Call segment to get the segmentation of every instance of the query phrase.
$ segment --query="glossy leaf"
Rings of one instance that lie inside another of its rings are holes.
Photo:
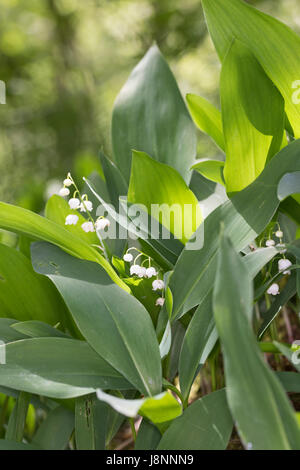
[[[169,166],[156,161],[147,155],[146,153],[134,151],[132,159],[132,165],[128,195],[128,202],[135,204],[142,204],[147,208],[148,212],[179,239],[185,243],[191,236],[199,225],[202,219],[199,205],[197,199],[176,170]],[[170,220],[170,210],[174,210],[174,220]],[[190,210],[187,215],[184,212]]]
[[[7,246],[0,244],[0,312],[1,317],[11,317],[17,320],[40,320],[53,325],[59,322],[65,327],[68,322],[68,312],[59,294],[49,280],[39,274],[35,273],[28,258],[16,250]]]
[[[121,398],[105,393],[101,390],[97,390],[97,395],[98,399],[107,403],[117,411],[122,414],[129,417],[134,417],[139,414],[149,419],[154,423],[162,423],[177,418],[182,412],[182,408],[175,398],[169,392],[164,392],[155,396],[146,398],[136,399],[127,399]]]
[[[45,450],[65,450],[74,427],[74,414],[69,410],[61,406],[59,406],[50,412],[44,422],[42,423],[33,439],[33,445],[36,445]]]
[[[293,409],[282,387],[272,371],[265,362],[257,344],[251,325],[253,305],[253,289],[250,275],[227,237],[222,236],[213,299],[214,316],[222,347],[225,365],[226,392],[228,404],[240,436],[245,447],[249,449],[260,450],[300,449],[300,431],[296,422]]]
[[[226,160],[224,170],[224,175],[227,191],[232,192],[239,191],[249,185],[263,170],[267,160],[280,150],[283,137],[284,124],[285,120],[283,99],[274,85],[265,73],[263,69],[249,48],[236,39],[231,46],[223,62],[220,84],[223,126],[226,152]]]
[[[138,431],[137,438],[135,444],[135,450],[155,450],[161,438],[161,434],[157,427],[150,422],[145,418],[142,421]]]
[[[300,37],[289,28],[277,20],[257,10],[240,0],[203,0],[202,3],[209,31],[220,58],[223,61],[234,38],[239,40],[249,47],[269,77],[281,93],[285,101],[285,109],[296,138],[300,137],[300,106],[295,99],[296,91],[293,87],[300,76],[300,57],[298,53],[300,46]]]
[[[97,264],[74,258],[52,245],[37,243],[32,247],[32,256],[34,268],[39,272],[49,276],[58,289],[67,305],[79,330],[93,348],[113,367],[117,369],[124,377],[144,394],[151,395],[161,391],[161,368],[159,348],[152,322],[146,309],[132,296],[125,292],[112,282],[106,271]]]
[[[112,122],[112,141],[115,160],[125,179],[129,181],[131,163],[132,149],[146,152],[158,161],[170,165],[178,171],[188,183],[190,176],[189,169],[196,155],[196,130],[188,112],[173,75],[157,46],[152,46],[142,60],[135,68],[118,96],[114,106]]]
[[[188,400],[189,391],[199,367],[203,365],[207,359],[215,344],[218,336],[216,331],[212,308],[212,296],[213,286],[211,286],[203,300],[193,315],[186,331],[180,355],[179,366],[179,370],[180,386],[185,400]],[[241,258],[242,262],[250,274],[253,279],[259,272],[278,252],[275,248],[260,249]]]
[[[35,338],[42,337],[50,337],[71,338],[61,331],[45,323],[38,321],[26,321],[24,322],[13,323],[9,326],[13,329],[17,331],[22,335],[29,337]]]
[[[197,171],[206,178],[217,183],[224,185],[223,172],[224,167],[225,163],[223,161],[215,160],[203,159],[192,166],[192,170],[193,169]]]
[[[195,402],[185,410],[182,416],[173,421],[173,422],[164,434],[158,446],[158,450],[225,450],[227,446],[232,430],[233,425],[231,416],[227,405],[225,391],[221,390],[205,396]]]
[[[111,278],[115,282],[127,292],[128,288],[117,275],[111,266],[97,250],[85,243],[79,238],[72,234],[62,226],[23,208],[0,202],[0,228],[18,233],[24,234],[36,240],[42,240],[56,245],[70,254],[77,257],[94,261],[103,266]]]
[[[34,339],[26,339],[6,344],[6,364],[0,366],[0,385],[19,390],[55,398],[69,398],[83,395],[94,392],[96,388],[100,387],[113,389],[130,388],[129,383],[114,369],[96,353],[85,342],[76,340],[60,338],[36,338]],[[4,346],[0,346],[1,351]]]
[[[277,194],[277,186],[283,175],[295,171],[300,171],[300,161],[299,157],[300,147],[300,140],[293,142],[282,150],[271,160],[262,173],[252,184],[232,197],[230,201],[225,202],[206,218],[204,224],[204,245],[202,249],[192,250],[191,243],[183,250],[176,264],[170,283],[170,288],[173,294],[173,319],[177,318],[200,303],[214,283],[216,272],[216,259],[219,248],[218,235],[221,222],[224,226],[224,232],[232,241],[237,251],[241,250],[251,243],[265,228],[271,220],[279,205]],[[196,238],[203,239],[203,226],[197,229]]]
[[[225,145],[223,133],[223,125],[222,121],[221,112],[216,108],[207,100],[199,96],[192,94],[188,94],[186,97],[188,105],[189,110],[194,121],[200,130],[204,132],[209,135],[222,150],[225,151]]]

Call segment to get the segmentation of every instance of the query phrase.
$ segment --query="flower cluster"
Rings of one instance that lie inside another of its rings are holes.
[[[103,230],[110,225],[110,221],[106,218],[100,216],[95,222],[90,214],[93,210],[93,205],[92,201],[89,201],[87,194],[81,195],[70,173],[68,173],[67,178],[63,182],[63,186],[59,192],[59,196],[66,197],[70,195],[70,187],[73,186],[74,190],[73,196],[69,199],[68,203],[71,210],[78,210],[88,215],[88,220],[81,224],[82,230],[87,233],[92,232]],[[65,225],[77,225],[79,219],[78,215],[74,214],[68,214],[65,220]]]
[[[292,264],[291,261],[283,257],[278,262],[278,269],[279,273],[281,273],[285,275],[289,275],[292,273],[289,269]],[[280,288],[278,284],[274,283],[268,288],[267,293],[274,296],[280,294]],[[285,247],[282,243],[283,233],[280,229],[275,234],[276,237],[280,239],[280,244],[275,245],[278,247]],[[270,239],[266,242],[266,246],[274,246],[275,244],[276,243],[272,240]],[[283,256],[286,251],[285,249],[280,252]]]
[[[157,278],[152,282],[152,287],[153,291],[164,291],[165,287],[164,281],[158,278],[158,273],[155,267],[151,266],[151,258],[145,255],[136,248],[129,248],[123,258],[124,261],[130,263],[133,261],[133,263],[130,267],[130,274],[139,278],[147,278],[149,279],[155,277]],[[164,297],[159,297],[156,301],[156,306],[163,306],[165,301]],[[141,264],[137,264],[137,260],[142,256],[146,256],[146,258]],[[139,253],[135,259],[129,251],[134,250]],[[148,262],[148,267],[143,266],[144,262]]]

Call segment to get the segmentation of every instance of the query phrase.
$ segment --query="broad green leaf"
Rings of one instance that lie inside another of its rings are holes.
[[[172,420],[181,415],[182,411],[181,405],[178,402],[168,391],[151,397],[138,399],[127,399],[121,398],[105,393],[100,389],[96,391],[98,399],[107,403],[118,412],[129,417],[134,417],[139,414],[149,419],[154,423],[161,423]]]
[[[221,113],[218,109],[213,106],[210,102],[203,98],[199,96],[192,94],[188,94],[186,97],[188,105],[189,110],[194,121],[200,130],[204,132],[209,135],[222,150],[225,151],[225,145],[223,133],[223,127]]]
[[[279,380],[287,393],[300,393],[300,374],[296,372],[288,372],[284,371],[284,372],[279,371],[281,372],[276,372],[276,375]]]
[[[143,152],[133,151],[131,174],[128,193],[128,202],[135,204],[143,204],[147,209],[149,214],[156,219],[179,239],[184,243],[191,237],[202,220],[201,211],[195,196],[178,173],[174,168],[156,161]],[[169,217],[172,210],[174,213],[174,218]]]
[[[213,297],[214,316],[223,351],[225,367],[226,393],[229,407],[243,443],[246,448],[256,450],[277,450],[300,449],[300,433],[292,407],[280,383],[266,363],[258,346],[251,326],[253,306],[253,292],[251,276],[227,237],[222,236],[220,250],[218,258],[218,266]]]
[[[74,428],[74,414],[69,410],[61,406],[59,406],[50,412],[44,422],[42,423],[33,439],[32,444],[36,445],[45,450],[65,450],[66,448],[72,432]]]
[[[142,421],[138,431],[137,438],[135,444],[135,450],[155,450],[157,447],[161,438],[161,434],[157,427],[145,418]]]
[[[59,322],[65,327],[69,322],[68,318],[69,314],[59,294],[49,280],[38,274],[33,270],[29,259],[18,251],[5,245],[0,245],[0,312],[1,317],[15,318],[17,320],[40,320],[53,325]]]
[[[91,232],[85,233],[81,227],[81,225],[87,220],[79,211],[75,210],[71,210],[66,200],[59,196],[53,195],[48,201],[46,205],[45,212],[45,216],[49,219],[58,224],[62,226],[71,233],[90,245],[95,244],[95,245],[100,244],[96,233]],[[77,215],[79,219],[76,225],[65,225],[65,220],[68,214]]]
[[[216,261],[219,248],[218,236],[220,224],[224,224],[224,234],[230,238],[238,252],[251,243],[268,225],[279,206],[279,201],[277,195],[277,186],[284,174],[300,170],[300,161],[299,157],[300,147],[300,140],[293,142],[282,150],[271,160],[262,173],[252,184],[232,197],[230,201],[225,202],[206,218],[203,226],[199,227],[196,233],[196,239],[203,240],[204,233],[204,243],[203,248],[197,249],[197,242],[194,251],[190,242],[182,252],[177,262],[172,276],[170,280],[170,288],[173,294],[173,319],[177,318],[192,308],[200,304],[214,283],[216,272]]]
[[[90,182],[86,180],[87,185],[106,210],[109,215],[122,229],[122,236],[126,238],[130,235],[134,239],[138,239],[142,245],[143,251],[156,260],[158,264],[167,269],[172,268],[183,248],[183,244],[178,240],[164,227],[160,223],[158,227],[158,236],[151,238],[151,227],[153,227],[153,219],[142,206],[138,205],[129,204],[127,198],[120,197],[119,202],[119,213],[98,194],[95,188]],[[155,220],[156,226],[157,221]]]
[[[200,366],[204,364],[213,348],[217,339],[217,334],[213,317],[212,304],[212,296],[213,286],[211,286],[203,300],[193,315],[185,334],[184,340],[180,354],[179,369],[180,387],[185,400],[187,400],[194,379]],[[273,247],[260,249],[241,258],[250,275],[253,279],[263,267],[277,254],[277,250]]]
[[[297,99],[297,85],[300,75],[300,57],[298,52],[300,48],[300,37],[289,28],[277,20],[257,10],[240,0],[202,0],[205,15],[209,31],[220,58],[223,61],[234,38],[239,40],[249,47],[269,77],[284,97],[286,113],[293,128],[296,138],[300,137],[300,104]]]
[[[16,324],[16,320],[14,319],[4,318],[0,318],[0,339],[2,342],[7,343],[18,340],[23,339],[27,336],[25,335],[20,333],[13,328],[11,328],[11,325]]]
[[[193,169],[197,171],[206,178],[214,182],[224,185],[223,171],[225,163],[222,161],[217,160],[203,159],[192,166],[192,170]]]
[[[112,161],[101,152],[100,153],[100,158],[105,177],[107,184],[107,189],[109,194],[110,200],[116,210],[118,210],[119,200],[119,196],[126,196],[128,191],[128,185],[120,171],[113,161]]]
[[[236,39],[231,46],[223,63],[220,82],[223,126],[226,152],[226,160],[224,170],[224,175],[227,191],[232,192],[239,191],[249,185],[263,170],[267,160],[280,150],[283,136],[285,118],[284,111],[284,101],[280,94],[248,47]]]
[[[130,389],[130,384],[114,369],[105,361],[85,342],[76,340],[60,338],[36,338],[16,341],[0,347],[0,353],[5,346],[6,364],[0,366],[0,385],[19,390],[55,398],[70,398],[94,392],[99,387],[115,389]]]
[[[24,451],[43,450],[36,446],[30,444],[26,444],[19,442],[9,440],[5,439],[0,439],[0,451]]]
[[[61,226],[49,220],[23,208],[0,202],[0,228],[18,233],[24,234],[36,240],[42,240],[56,245],[70,254],[74,256],[96,262],[102,265],[114,282],[128,292],[128,288],[117,275],[112,267],[96,249],[90,246]]]
[[[158,161],[170,165],[178,171],[187,182],[190,178],[189,169],[196,155],[196,129],[190,117],[173,75],[157,46],[153,46],[135,68],[118,96],[114,106],[112,122],[112,141],[115,160],[127,182],[130,176],[131,156],[132,149],[146,152]]]
[[[20,322],[11,324],[10,327],[26,337],[38,338],[39,337],[54,337],[71,338],[61,331],[43,322],[37,321],[26,321],[24,322]]]
[[[146,309],[132,296],[125,292],[112,282],[106,271],[97,264],[72,257],[54,246],[37,243],[32,246],[32,256],[34,268],[39,272],[49,276],[58,289],[67,305],[79,330],[89,343],[109,364],[116,369],[131,383],[147,396],[161,392],[161,364],[159,352],[159,347],[152,322]]]
[[[105,450],[105,442],[108,413],[107,405],[103,404],[97,399],[95,394],[77,398],[75,408],[75,428],[76,450]]]
[[[158,446],[158,450],[225,450],[229,441],[233,426],[232,420],[226,400],[226,395],[224,390],[220,390],[203,397],[196,401],[184,411],[183,415],[175,420],[170,426],[164,434]]]

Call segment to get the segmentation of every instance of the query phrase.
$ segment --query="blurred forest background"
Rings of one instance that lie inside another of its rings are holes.
[[[110,119],[114,100],[130,72],[155,40],[158,44],[173,70],[183,94],[190,92],[202,95],[218,104],[219,62],[206,30],[200,0],[1,0],[0,11],[1,24],[0,35],[0,79],[6,83],[7,90],[6,105],[0,105],[0,200],[15,203],[39,212],[43,206],[48,194],[52,193],[69,169],[77,177],[87,175],[99,165],[97,155],[101,147],[110,157]],[[248,0],[252,4],[285,22],[300,33],[300,0]],[[213,157],[216,149],[203,134],[199,142],[199,157]]]

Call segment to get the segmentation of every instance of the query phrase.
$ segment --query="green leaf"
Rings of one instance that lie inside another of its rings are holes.
[[[227,446],[232,430],[233,425],[226,401],[225,390],[220,390],[203,397],[196,401],[184,411],[183,415],[175,420],[170,426],[164,434],[158,446],[158,450],[225,450]]]
[[[31,445],[5,439],[0,439],[0,450],[3,451],[24,451],[43,450],[39,448],[39,447]]]
[[[129,181],[132,149],[146,152],[158,161],[173,166],[182,176],[188,182],[190,178],[189,169],[196,155],[196,130],[190,117],[173,75],[157,46],[152,46],[147,53],[131,74],[116,100],[113,112],[112,125],[112,138],[114,158],[126,181]]]
[[[16,341],[20,339],[24,339],[25,338],[24,334],[22,334],[18,332],[13,328],[11,328],[11,325],[15,324],[17,320],[13,319],[5,318],[0,318],[0,340],[5,343],[10,343],[8,342]]]
[[[284,110],[284,100],[248,47],[236,39],[231,46],[223,63],[220,82],[221,103],[226,153],[226,160],[224,170],[224,175],[227,191],[232,192],[239,191],[250,184],[263,170],[267,160],[280,150],[283,137],[285,119]]]
[[[5,346],[6,358],[6,363],[0,366],[0,385],[15,389],[49,397],[65,399],[83,395],[94,392],[99,387],[115,389],[127,389],[131,386],[123,377],[96,353],[85,342],[76,340],[60,338],[36,338],[16,341],[0,347],[0,352]]]
[[[300,196],[300,172],[295,172],[293,173],[289,173],[283,176],[279,183],[277,193],[279,200],[283,200],[289,196],[293,194],[299,193]]]
[[[81,225],[87,220],[79,211],[70,209],[69,205],[66,200],[59,196],[53,195],[48,201],[46,205],[45,212],[46,217],[59,225],[63,226],[65,229],[85,242],[91,245],[94,244],[100,244],[96,233],[91,232],[85,233],[81,227]],[[79,219],[76,225],[65,225],[65,220],[68,214],[77,215]]]
[[[300,393],[300,374],[295,372],[283,372],[279,371],[281,372],[276,372],[276,375],[279,380],[287,393]]]
[[[223,171],[225,163],[222,161],[217,160],[203,159],[192,166],[191,168],[197,171],[206,178],[217,183],[224,185]]]
[[[134,417],[139,414],[149,419],[154,423],[161,423],[172,420],[181,415],[182,411],[181,406],[171,393],[165,392],[151,397],[138,399],[127,399],[121,398],[105,393],[101,390],[97,390],[97,395],[98,399],[107,403],[117,411],[122,414],[129,417]]]
[[[107,189],[110,197],[110,201],[117,211],[119,202],[119,196],[126,196],[128,191],[128,185],[120,171],[113,161],[112,161],[102,152],[100,152],[100,158],[105,177],[107,184]]]
[[[161,438],[161,434],[157,427],[145,418],[144,417],[139,428],[135,445],[135,450],[154,450],[156,449]]]
[[[75,413],[75,428],[76,450],[105,450],[106,424],[107,426],[108,410],[107,405],[103,404],[96,398],[96,394],[83,397],[76,398]]]
[[[289,28],[277,20],[257,10],[240,0],[203,0],[202,3],[209,31],[219,56],[223,61],[234,38],[239,40],[249,47],[260,63],[266,73],[284,97],[286,113],[293,128],[296,138],[300,137],[300,106],[295,99],[296,90],[292,87],[300,76],[300,57],[298,51],[300,47],[300,37]]]
[[[5,438],[9,440],[14,440],[18,442],[21,442],[23,438],[24,430],[25,423],[29,405],[30,403],[30,394],[23,392],[21,392],[17,398],[16,403],[12,412],[10,416],[6,432]]]
[[[66,448],[72,432],[74,428],[74,414],[69,410],[61,406],[59,406],[50,412],[44,422],[42,423],[32,441],[33,445],[36,445],[45,450],[63,450]]]
[[[197,199],[176,170],[169,166],[156,161],[143,152],[133,151],[131,174],[128,195],[128,202],[135,204],[142,204],[147,208],[148,212],[179,239],[184,243],[191,237],[202,220],[201,212]],[[171,219],[169,211],[174,209],[174,220]],[[184,213],[190,208],[188,216]]]
[[[0,228],[18,233],[24,234],[36,240],[42,240],[56,245],[70,254],[74,256],[96,262],[103,266],[111,278],[115,282],[126,291],[129,292],[128,288],[117,275],[111,266],[97,250],[90,246],[81,239],[74,235],[64,228],[57,224],[30,211],[23,208],[0,202]]]
[[[264,230],[271,220],[279,205],[277,194],[277,186],[283,175],[295,171],[300,171],[300,161],[299,156],[300,140],[293,142],[282,150],[271,160],[262,173],[252,184],[235,195],[231,199],[220,206],[205,219],[204,226],[200,226],[196,233],[196,240],[202,241],[204,235],[204,243],[203,248],[197,248],[197,242],[194,250],[191,243],[183,250],[177,262],[172,276],[170,280],[170,288],[173,294],[173,315],[172,320],[179,317],[186,312],[200,303],[214,283],[216,272],[216,259],[219,248],[218,237],[220,224],[224,224],[224,234],[230,238],[237,251],[242,250],[254,240]]]
[[[213,286],[211,286],[203,300],[198,307],[193,316],[186,331],[180,355],[179,364],[179,369],[180,387],[185,400],[187,400],[193,382],[199,368],[205,363],[217,340],[217,334],[213,317],[212,304],[212,296]],[[263,267],[277,254],[277,250],[273,247],[260,249],[241,258],[243,263],[249,272],[253,279]]]
[[[41,337],[57,337],[70,338],[70,337],[56,328],[53,327],[48,324],[38,321],[26,321],[24,322],[20,322],[11,324],[10,327],[17,331],[23,335],[34,338]],[[1,326],[0,329],[1,332]]]
[[[53,325],[59,322],[65,327],[69,323],[67,310],[58,292],[47,278],[35,273],[28,258],[16,250],[7,246],[0,244],[0,303],[1,317],[11,317],[17,320],[29,320],[31,319],[40,320]]]
[[[49,276],[56,286],[64,299],[80,331],[89,343],[109,364],[120,372],[131,383],[143,393],[147,395],[155,394],[161,391],[161,368],[159,348],[153,325],[146,309],[132,296],[125,292],[112,282],[105,270],[97,264],[74,258],[52,245],[37,243],[32,246],[32,256],[34,268],[39,272]]]
[[[232,245],[227,237],[222,236],[213,299],[214,316],[221,342],[225,366],[226,393],[229,406],[238,431],[243,443],[246,448],[256,450],[262,449],[267,450],[300,449],[300,433],[292,407],[283,389],[274,374],[266,364],[258,346],[251,326],[253,305],[253,291],[251,277]]]
[[[213,106],[210,102],[203,98],[199,96],[192,94],[187,94],[186,99],[187,99],[188,107],[192,117],[198,128],[210,136],[221,149],[225,152],[225,145],[223,133],[223,127],[221,113],[218,109]]]

